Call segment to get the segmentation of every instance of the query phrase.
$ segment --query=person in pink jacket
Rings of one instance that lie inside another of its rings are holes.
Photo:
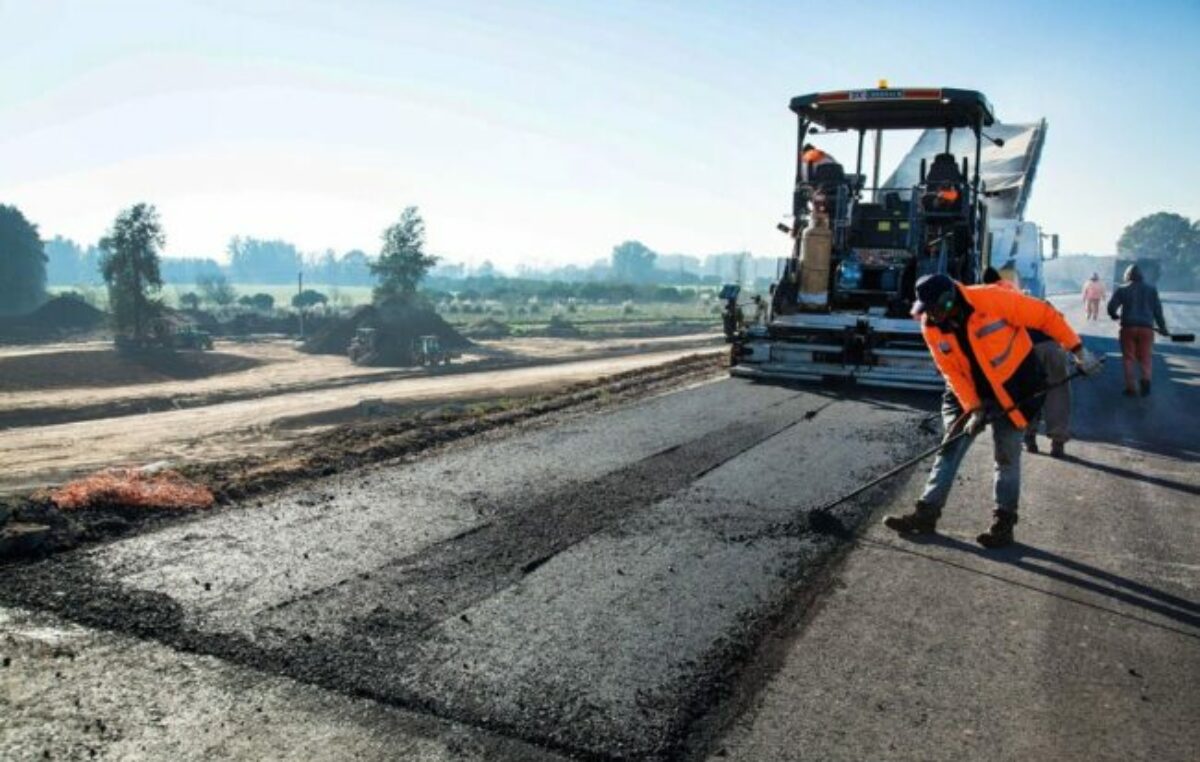
[[[1082,294],[1086,307],[1086,316],[1088,320],[1098,320],[1101,302],[1105,299],[1106,295],[1105,289],[1103,284],[1100,280],[1098,273],[1093,273],[1089,280],[1085,282]]]

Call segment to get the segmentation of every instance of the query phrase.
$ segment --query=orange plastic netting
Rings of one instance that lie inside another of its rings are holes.
[[[174,471],[162,470],[150,472],[139,469],[107,469],[71,482],[49,492],[50,499],[61,509],[76,509],[106,505],[118,505],[178,509],[207,508],[214,504],[214,496],[208,488],[190,481]]]

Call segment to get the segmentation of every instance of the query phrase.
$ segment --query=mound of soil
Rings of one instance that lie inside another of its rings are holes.
[[[431,309],[403,304],[389,304],[381,306],[368,305],[358,308],[348,316],[331,318],[315,329],[302,348],[308,353],[346,355],[352,340],[359,328],[368,327],[376,330],[376,353],[366,364],[376,366],[407,366],[415,363],[412,353],[413,341],[419,337],[429,335],[437,336],[443,348],[449,350],[459,350],[470,346],[470,342]]]
[[[483,320],[474,322],[465,329],[465,335],[477,339],[498,339],[505,338],[511,335],[511,330],[508,324],[497,320],[493,318],[487,318]]]
[[[0,338],[22,341],[45,341],[59,339],[70,335],[94,331],[103,327],[106,320],[106,314],[92,306],[76,295],[65,294],[51,299],[29,314],[20,316],[0,318]]]
[[[221,329],[221,325],[217,318],[210,312],[203,310],[194,310],[187,309],[175,311],[177,314],[182,317],[184,321],[198,329],[209,333],[215,335],[219,333]]]
[[[31,321],[61,330],[91,330],[100,326],[105,320],[106,314],[90,305],[77,296],[66,294],[48,301],[27,317]]]
[[[299,330],[299,318],[296,314],[273,315],[266,315],[254,312],[236,314],[232,319],[219,325],[215,330],[219,335],[243,336],[251,334],[277,333],[290,334],[297,334]]]
[[[155,383],[202,378],[242,371],[261,365],[262,361],[243,356],[216,352],[180,351],[145,352],[134,355],[119,353],[113,349],[67,351],[0,358],[0,392],[17,392],[67,388],[93,388]]]
[[[545,335],[550,337],[559,338],[578,338],[583,335],[582,331],[573,323],[558,316],[553,316],[550,321],[545,330]]]

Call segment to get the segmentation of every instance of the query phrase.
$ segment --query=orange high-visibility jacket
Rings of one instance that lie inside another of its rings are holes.
[[[945,205],[951,205],[958,201],[960,195],[958,190],[954,188],[945,188],[937,191],[937,199]]]
[[[1040,391],[1041,375],[1036,372],[1036,359],[1031,353],[1033,344],[1026,329],[1036,329],[1051,337],[1065,348],[1072,351],[1082,344],[1080,339],[1061,314],[1048,302],[1021,294],[1013,288],[993,285],[958,286],[961,295],[973,310],[967,321],[966,329],[973,353],[999,404],[1006,409]],[[953,331],[944,331],[923,317],[922,332],[936,365],[964,409],[968,411],[981,407],[981,396],[975,386],[969,361]],[[1024,428],[1028,422],[1025,410],[1013,409],[1008,415],[1015,427]]]
[[[802,158],[805,164],[816,165],[833,162],[832,157],[821,149],[813,148],[804,152]]]

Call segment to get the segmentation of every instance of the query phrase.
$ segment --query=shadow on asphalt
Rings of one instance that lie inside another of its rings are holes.
[[[921,546],[935,546],[958,551],[1003,566],[1009,566],[1088,591],[1200,630],[1200,604],[1097,567],[1054,553],[1019,543],[1002,550],[986,550],[966,541],[941,535],[906,537],[901,542],[888,542],[865,537],[858,540],[859,545],[904,553],[1029,590],[1200,640],[1200,633],[1176,628],[1132,614],[996,574],[971,566],[921,552]]]
[[[1088,468],[1121,478],[1146,483],[1154,486],[1177,491],[1196,496],[1200,496],[1200,486],[1155,476],[1120,467],[1087,460],[1073,455],[1068,455],[1063,462]]]
[[[1090,442],[1111,444],[1163,456],[1187,460],[1200,460],[1200,385],[1197,380],[1200,369],[1200,354],[1193,349],[1157,341],[1154,347],[1152,393],[1147,397],[1132,398],[1124,397],[1123,367],[1118,340],[1112,338],[1087,336],[1084,343],[1094,352],[1107,356],[1104,371],[1096,377],[1073,383],[1072,432],[1074,439]],[[1167,357],[1184,362],[1166,362]]]

